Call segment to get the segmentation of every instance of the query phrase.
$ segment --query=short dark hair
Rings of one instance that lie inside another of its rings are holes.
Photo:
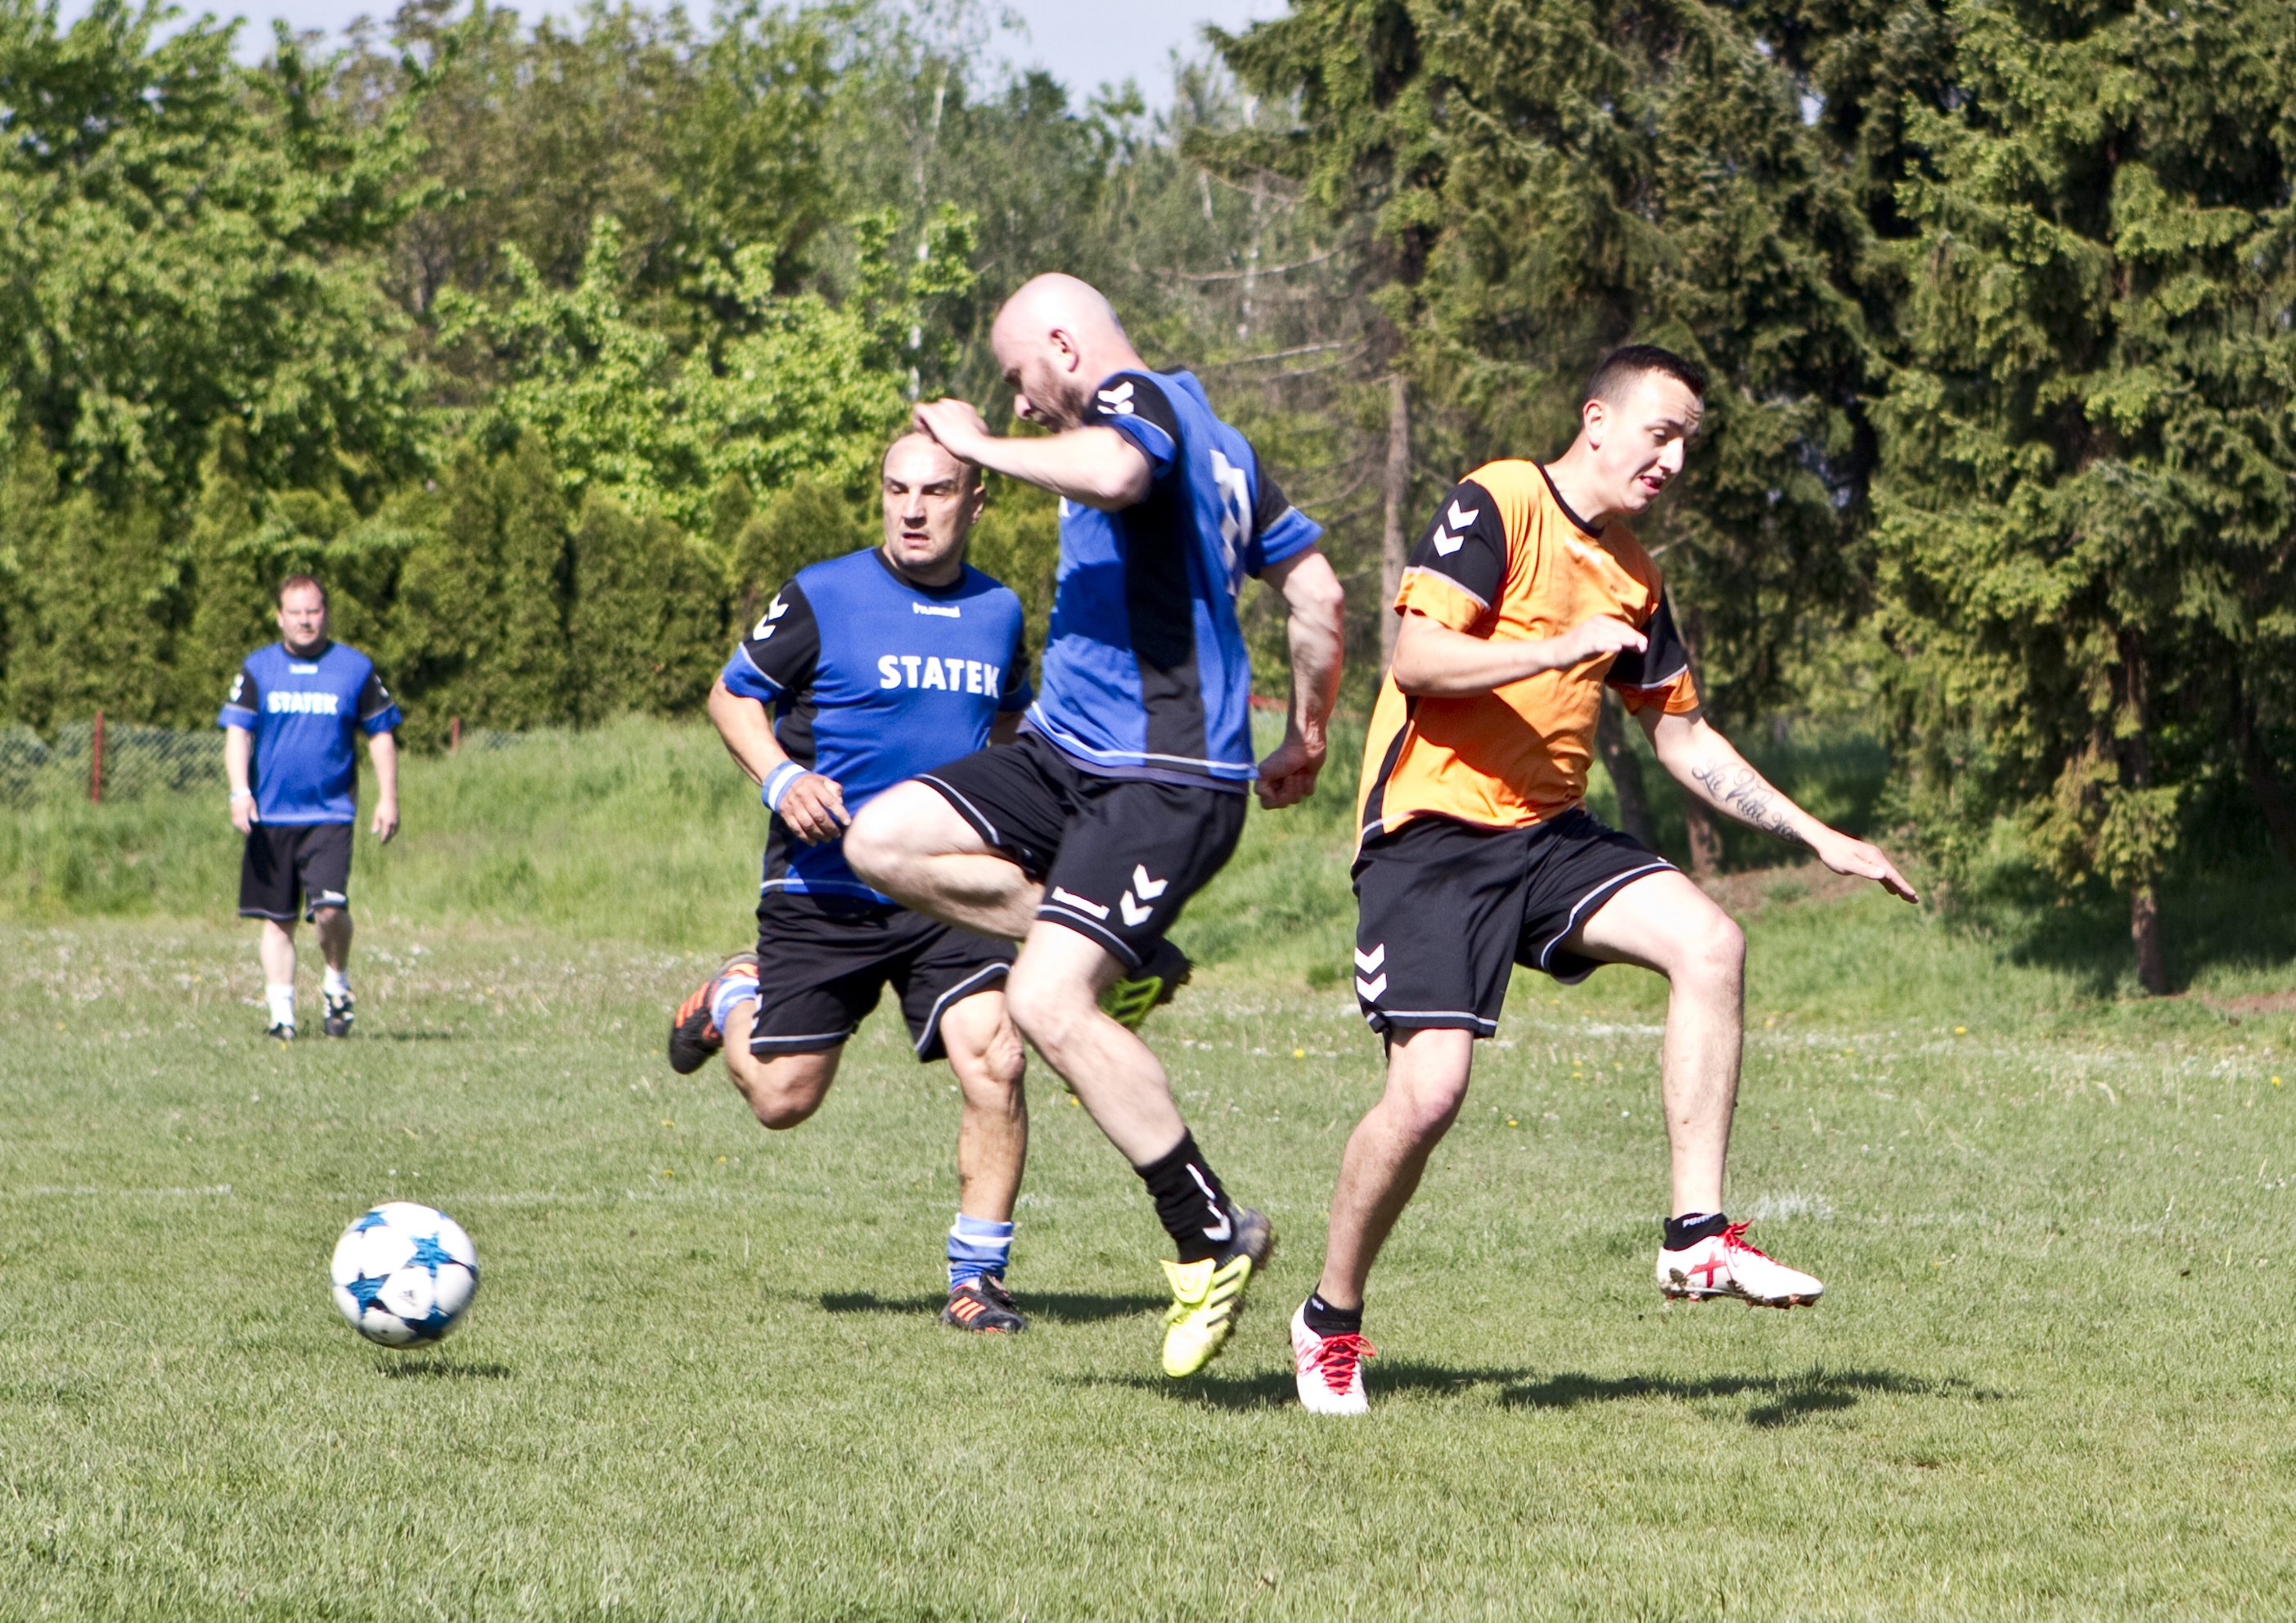
[[[277,602],[283,607],[285,595],[291,590],[302,587],[308,587],[317,591],[324,607],[328,602],[328,594],[323,584],[311,575],[299,572],[289,575],[280,582],[276,596]]]
[[[1702,400],[1708,387],[1708,373],[1700,364],[1656,345],[1634,343],[1611,351],[1596,366],[1581,395],[1580,407],[1596,399],[1609,400],[1637,378],[1655,372],[1683,383]]]

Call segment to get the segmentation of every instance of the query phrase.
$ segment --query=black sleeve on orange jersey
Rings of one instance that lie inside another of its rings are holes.
[[[1504,519],[1497,503],[1483,487],[1471,480],[1454,486],[1409,555],[1407,568],[1437,575],[1456,586],[1487,608],[1497,599],[1505,576],[1508,549]]]
[[[1662,593],[1656,611],[1644,629],[1647,646],[1640,652],[1621,652],[1615,657],[1605,677],[1607,686],[1633,691],[1649,691],[1668,687],[1688,668],[1690,656],[1671,613],[1670,600]]]

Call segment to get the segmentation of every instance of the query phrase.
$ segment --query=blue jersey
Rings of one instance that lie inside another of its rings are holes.
[[[775,738],[791,759],[837,783],[849,813],[892,785],[983,747],[997,714],[1025,709],[1031,695],[1021,604],[1011,590],[969,565],[958,581],[939,589],[917,586],[898,573],[881,549],[872,548],[809,566],[782,588],[726,666],[722,678],[731,693],[765,703],[775,713]],[[890,901],[852,873],[838,841],[811,846],[795,839],[777,815],[771,819],[762,888]]]
[[[294,825],[354,822],[356,816],[356,736],[395,730],[404,718],[365,653],[332,641],[309,657],[297,657],[278,643],[250,654],[236,674],[218,716],[218,725],[249,731],[254,738],[253,779],[258,820],[264,824]]]
[[[1321,529],[1290,506],[1242,436],[1217,417],[1192,374],[1127,372],[1111,376],[1096,390],[1087,422],[1116,429],[1145,455],[1152,471],[1150,492],[1138,504],[1112,513],[1062,501],[1057,589],[1045,653],[1043,693],[1029,712],[1029,724],[1089,772],[1231,786],[1240,791],[1256,775],[1249,727],[1250,668],[1234,602],[1242,579],[1295,556],[1316,543]]]

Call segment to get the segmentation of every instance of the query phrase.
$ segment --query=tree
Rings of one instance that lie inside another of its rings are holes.
[[[1920,808],[1948,857],[1965,856],[2006,817],[2061,887],[2103,882],[2127,898],[2138,981],[2155,994],[2169,987],[2158,886],[2202,788],[2245,768],[2268,799],[2271,758],[2255,759],[2260,705],[2284,705],[2292,614],[2296,362],[2296,250],[2287,206],[2292,160],[2284,114],[2296,95],[2296,10],[2277,0],[2239,6],[1992,6],[1959,11],[1958,94],[1950,111],[1915,111],[1907,134],[1929,156],[1898,199],[1918,234],[1906,245],[1907,357],[1883,406],[1887,454],[1879,511],[1886,631],[1909,660],[1897,701]]]
[[[370,127],[356,128],[329,99],[326,81],[283,37],[268,64],[242,69],[230,56],[234,30],[204,19],[160,40],[165,5],[98,0],[67,31],[53,1],[0,0],[0,381],[60,459],[59,480],[109,501],[174,503],[189,494],[213,423],[231,416],[247,425],[249,465],[264,484],[344,484],[372,495],[414,467],[418,430],[398,320],[376,288],[368,255],[399,218],[410,97]]]
[[[665,715],[698,709],[726,653],[726,592],[720,569],[665,519],[633,516],[609,495],[594,492],[586,500],[572,535],[572,590],[568,625],[574,720],[588,725],[623,713]]]

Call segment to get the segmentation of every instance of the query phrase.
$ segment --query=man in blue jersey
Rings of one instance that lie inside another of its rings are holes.
[[[1013,748],[975,752],[879,796],[847,836],[847,857],[868,881],[924,914],[1023,942],[1006,988],[1014,1020],[1143,1178],[1176,1248],[1162,1366],[1174,1378],[1193,1373],[1218,1352],[1274,1235],[1264,1216],[1229,1199],[1178,1114],[1165,1073],[1144,1043],[1096,1004],[1101,991],[1150,965],[1184,903],[1222,867],[1238,840],[1253,779],[1266,806],[1285,807],[1311,792],[1323,759],[1341,653],[1341,587],[1316,545],[1320,530],[1288,504],[1243,437],[1216,416],[1193,375],[1149,371],[1102,295],[1071,276],[1037,277],[1005,303],[991,340],[1021,416],[1054,430],[1047,438],[995,438],[971,406],[948,399],[916,407],[914,422],[953,455],[1061,496],[1061,559],[1041,691]],[[1273,586],[1288,603],[1292,692],[1286,738],[1255,769],[1249,729],[1250,671],[1234,603],[1246,574]]]
[[[323,1031],[331,1037],[349,1035],[355,1003],[346,971],[352,936],[348,889],[356,811],[356,735],[365,734],[378,784],[371,832],[386,843],[398,829],[396,732],[402,716],[365,654],[329,639],[327,595],[316,579],[298,573],[282,583],[276,616],[283,640],[249,656],[236,674],[217,719],[225,733],[231,821],[245,837],[238,912],[263,921],[258,949],[266,980],[269,1036],[284,1040],[295,1036],[293,932],[299,911],[316,925],[324,963]]]
[[[1016,1332],[1027,1323],[1004,1284],[1028,1132],[1021,1086],[1025,1054],[1006,1012],[1003,986],[1014,953],[1007,941],[983,938],[905,910],[854,875],[840,845],[850,816],[877,793],[960,750],[1010,735],[1030,696],[1021,605],[1013,592],[964,562],[968,532],[984,501],[979,473],[920,433],[896,440],[882,463],[883,544],[805,568],[779,590],[729,661],[709,698],[711,720],[771,811],[760,893],[757,950],[736,954],[676,1012],[668,1043],[672,1067],[688,1074],[721,1048],[733,1079],[765,1127],[792,1128],[816,1111],[835,1075],[844,1044],[891,984],[921,1062],[947,1057],[961,1090],[957,1216],[947,1240],[949,1296],[941,1320],[969,1332]]]

